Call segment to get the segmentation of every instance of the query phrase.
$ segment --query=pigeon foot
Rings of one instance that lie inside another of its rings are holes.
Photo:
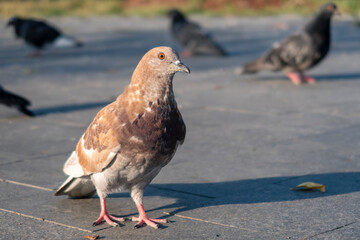
[[[191,51],[187,50],[180,52],[179,56],[180,54],[180,57],[189,57],[193,55]]]
[[[105,220],[109,225],[114,226],[118,226],[120,225],[116,222],[114,221],[126,221],[124,220],[126,219],[122,218],[115,217],[107,213],[105,199],[103,198],[100,199],[101,206],[101,210],[99,218],[93,223],[93,226],[96,226],[104,223]]]
[[[290,73],[286,76],[288,76],[293,83],[293,84],[298,85],[300,85],[302,83],[301,78],[297,75],[299,74],[294,73]]]
[[[157,223],[166,223],[168,222],[167,219],[155,219],[149,218],[145,216],[141,216],[143,217],[132,217],[132,221],[138,221],[138,223],[133,227],[136,228],[136,229],[144,226],[145,225],[152,227],[156,229],[159,227]]]
[[[41,53],[39,52],[41,51],[37,50],[32,53],[28,55],[30,56],[28,57],[39,57]]]
[[[109,225],[114,226],[114,227],[119,226],[119,222],[118,224],[117,221],[125,221],[125,219],[123,218],[118,218],[111,215],[106,212],[107,213],[101,213],[99,218],[93,223],[93,226],[97,226],[102,224],[106,221]]]
[[[303,79],[306,83],[311,84],[315,84],[315,82],[316,82],[314,78],[309,77],[305,75],[303,75]]]
[[[137,205],[139,212],[139,217],[132,217],[131,221],[138,221],[138,223],[133,227],[136,228],[136,229],[144,226],[145,225],[158,229],[159,227],[157,223],[166,223],[168,222],[167,219],[156,219],[148,218],[145,212],[142,204],[137,204]]]

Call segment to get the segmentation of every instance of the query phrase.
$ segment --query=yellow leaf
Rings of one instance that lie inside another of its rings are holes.
[[[85,237],[84,235],[84,238],[92,240],[95,240],[99,238],[99,235],[93,235],[95,236],[90,235],[86,235]]]
[[[318,189],[322,192],[324,193],[325,191],[325,185],[320,184],[312,182],[305,182],[303,183],[302,183],[293,188],[289,189],[292,190],[313,190]]]

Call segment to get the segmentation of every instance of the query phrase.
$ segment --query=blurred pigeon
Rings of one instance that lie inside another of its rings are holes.
[[[65,35],[61,33],[61,31],[50,25],[44,21],[37,20],[31,19],[26,19],[14,16],[8,21],[7,26],[13,26],[16,38],[21,38],[28,44],[35,48],[37,50],[30,56],[37,56],[40,54],[40,50],[44,48],[45,46],[50,45],[54,47],[69,47],[67,46],[79,47],[83,45],[83,43],[70,36]]]
[[[218,44],[214,42],[209,34],[204,33],[199,25],[195,23],[188,21],[182,13],[175,9],[168,12],[168,16],[172,19],[170,32],[171,31],[172,35],[177,42],[185,48],[185,51],[181,53],[181,56],[202,55],[210,55],[225,56],[227,55],[224,49],[221,48]]]
[[[252,74],[262,70],[283,71],[291,79],[294,84],[299,85],[303,81],[309,83],[315,83],[315,79],[306,76],[303,72],[308,69],[318,64],[328,53],[330,46],[330,24],[331,18],[334,13],[338,13],[336,4],[331,3],[327,3],[320,7],[319,11],[311,21],[305,25],[301,31],[290,36],[281,42],[274,45],[274,47],[263,56],[257,60],[246,64],[237,72],[239,73]]]
[[[5,105],[9,107],[13,107],[17,109],[24,114],[28,116],[34,116],[33,112],[32,112],[26,108],[31,105],[30,101],[18,95],[17,95],[5,90],[5,89],[0,86],[0,103]]]
[[[147,225],[158,229],[157,223],[165,223],[166,219],[151,219],[147,217],[142,204],[143,192],[145,188],[159,172],[172,159],[179,144],[183,143],[185,136],[186,128],[174,97],[172,82],[175,72],[191,72],[180,60],[176,52],[168,47],[157,47],[146,53],[135,69],[130,83],[116,101],[108,105],[98,113],[79,141],[75,150],[66,162],[63,170],[69,177],[61,187],[56,191],[55,195],[67,195],[71,197],[84,197],[91,196],[96,191],[100,199],[101,209],[100,215],[93,225],[99,225],[105,221],[112,226],[117,226],[116,221],[123,221],[124,219],[111,216],[107,211],[105,201],[107,194],[123,189],[129,190],[139,212],[139,217],[133,217],[132,221],[138,221],[136,228]]]

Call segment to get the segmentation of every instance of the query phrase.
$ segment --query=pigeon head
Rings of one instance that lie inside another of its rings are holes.
[[[184,15],[178,10],[177,9],[173,9],[171,10],[167,13],[168,17],[172,19],[174,21],[184,21],[185,19]]]
[[[129,90],[136,92],[137,90],[142,89],[144,93],[143,97],[148,99],[149,101],[153,101],[158,98],[162,98],[167,91],[172,88],[172,83],[173,77],[176,72],[183,72],[190,73],[189,68],[184,65],[181,61],[178,55],[172,48],[168,47],[156,47],[147,52],[140,61],[137,66],[132,76],[130,85],[129,86]]]
[[[160,79],[161,76],[167,76],[171,77],[177,72],[183,72],[190,73],[189,68],[184,65],[181,61],[176,51],[169,47],[156,47],[147,52],[143,57],[139,63],[134,73],[138,70],[143,70],[142,76],[154,77]]]
[[[326,3],[320,7],[320,11],[319,13],[324,16],[329,17],[330,17],[334,14],[339,14],[339,12],[337,8],[336,4],[332,3]]]
[[[14,27],[18,25],[20,22],[21,20],[22,19],[16,16],[13,16],[12,19],[11,17],[7,23],[7,27],[14,26]]]

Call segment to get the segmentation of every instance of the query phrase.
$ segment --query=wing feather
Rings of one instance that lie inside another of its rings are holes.
[[[70,176],[77,177],[100,172],[110,164],[116,156],[120,150],[119,135],[118,133],[121,126],[118,109],[115,109],[115,103],[111,103],[100,111],[96,116],[83,135],[78,142],[75,152],[70,157],[64,165],[64,172]],[[123,113],[125,111],[119,111]]]

